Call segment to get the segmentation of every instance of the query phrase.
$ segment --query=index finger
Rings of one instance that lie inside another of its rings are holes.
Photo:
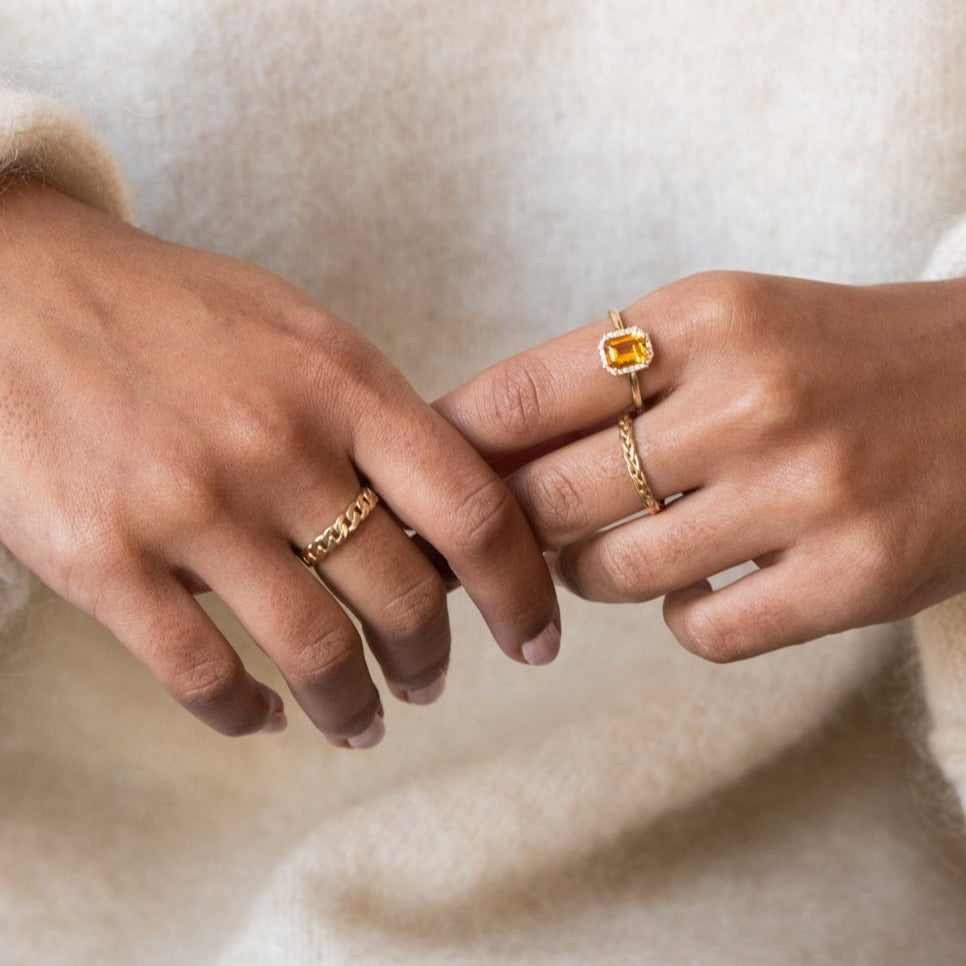
[[[527,460],[545,450],[595,430],[632,405],[633,400],[627,376],[610,374],[603,367],[599,351],[600,339],[616,327],[607,317],[497,363],[434,403],[434,407],[491,463],[527,450]],[[682,353],[683,347],[664,337],[672,307],[668,293],[660,290],[642,299],[621,313],[624,324],[648,331],[654,348],[654,360],[638,377],[645,399],[666,392],[683,361],[674,357]]]
[[[409,386],[400,380],[393,388],[391,404],[384,402],[371,417],[358,420],[353,441],[353,459],[397,516],[441,552],[482,615],[498,644],[508,655],[531,664],[549,663],[559,650],[560,619],[554,584],[536,539],[519,505],[498,476],[452,426],[423,402]]]

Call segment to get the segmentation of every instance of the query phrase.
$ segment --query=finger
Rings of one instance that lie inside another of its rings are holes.
[[[584,599],[605,602],[638,602],[650,600],[774,551],[779,536],[766,518],[750,511],[740,492],[722,484],[690,494],[672,503],[659,514],[640,517],[563,549],[558,555],[556,567],[562,583]]]
[[[517,498],[543,548],[556,549],[581,540],[614,523],[642,510],[641,500],[630,477],[615,419],[610,426],[524,465],[505,481]],[[633,419],[633,434],[641,464],[653,493],[659,500],[704,486],[715,463],[716,435],[705,432],[703,419],[694,419],[694,409],[676,395]]]
[[[428,704],[441,694],[449,655],[450,635],[445,586],[440,575],[381,505],[377,505],[343,545],[336,547],[316,568],[324,582],[356,615],[362,623],[366,639],[394,694],[401,699],[414,704]],[[293,514],[303,523],[319,512],[317,504],[314,509],[300,509]]]
[[[334,744],[352,748],[371,747],[384,736],[379,695],[366,666],[361,639],[344,610],[277,534],[260,534],[240,529],[207,539],[190,564],[218,594],[283,675],[297,702],[316,726]]]
[[[739,579],[725,587],[713,591],[706,580],[668,594],[664,602],[664,619],[677,640],[688,650],[710,661],[725,663],[812,640],[849,626],[847,617],[834,602],[825,584],[789,558],[779,558],[774,563]]]
[[[460,584],[448,562],[439,551],[418,534],[413,533],[410,539],[439,575],[448,593],[458,588]]]
[[[614,376],[603,369],[598,349],[601,337],[614,328],[609,319],[602,319],[489,367],[464,385],[435,402],[436,409],[490,462],[553,439],[593,428],[633,404],[627,376]],[[626,326],[639,326],[650,333],[655,358],[649,367],[638,374],[640,386],[646,399],[665,393],[679,377],[686,362],[686,340],[673,335],[678,308],[667,290],[658,290],[621,313]]]
[[[151,671],[172,697],[200,720],[222,734],[241,735],[259,731],[278,731],[285,727],[286,722],[282,700],[278,694],[249,675],[237,654],[191,595],[172,575],[153,575],[113,596],[112,603],[98,611],[98,616],[130,651]]]
[[[547,663],[557,655],[560,637],[559,611],[552,581],[538,545],[519,507],[505,486],[464,439],[403,383],[377,410],[357,422],[353,458],[397,516],[440,550],[480,611],[498,644],[507,654],[531,664]]]

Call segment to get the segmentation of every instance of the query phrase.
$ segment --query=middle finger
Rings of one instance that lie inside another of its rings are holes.
[[[559,549],[642,510],[641,501],[630,477],[620,441],[616,412],[610,426],[531,461],[507,478],[507,483],[526,513],[543,548]],[[652,491],[659,500],[700,488],[708,483],[710,468],[715,465],[715,433],[709,433],[706,421],[694,419],[695,407],[678,393],[633,418],[632,430],[639,457]]]

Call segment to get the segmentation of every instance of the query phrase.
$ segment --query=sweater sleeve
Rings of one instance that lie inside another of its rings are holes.
[[[929,748],[957,793],[961,805],[966,813],[966,594],[962,594],[934,606],[919,614],[913,622],[925,696],[929,714]],[[924,281],[966,276],[966,215],[950,227],[935,249],[923,275]]]
[[[41,177],[60,191],[116,217],[130,220],[131,210],[128,193],[115,162],[99,139],[78,120],[54,100],[27,92],[0,88],[0,176],[8,174],[27,174]],[[26,602],[30,586],[29,575],[4,547],[0,546],[0,633],[9,623],[11,618]]]
[[[14,173],[33,174],[41,177],[62,192],[114,216],[129,220],[131,211],[128,193],[115,162],[101,141],[77,119],[51,98],[20,91],[0,88],[0,174]]]

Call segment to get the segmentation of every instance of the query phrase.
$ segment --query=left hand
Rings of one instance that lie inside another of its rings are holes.
[[[745,657],[848,628],[901,618],[966,588],[966,280],[857,287],[734,273],[707,273],[682,280],[641,299],[623,313],[624,322],[649,331],[655,351],[654,364],[639,374],[647,409],[633,421],[636,444],[651,487],[659,499],[683,493],[656,516],[640,515],[641,502],[627,472],[616,429],[617,415],[632,406],[628,380],[602,370],[596,344],[613,325],[601,320],[494,366],[435,404],[469,441],[504,473],[565,584],[582,597],[602,601],[642,601],[665,595],[664,618],[682,646],[716,662]],[[706,578],[751,560],[756,571],[714,592]]]

